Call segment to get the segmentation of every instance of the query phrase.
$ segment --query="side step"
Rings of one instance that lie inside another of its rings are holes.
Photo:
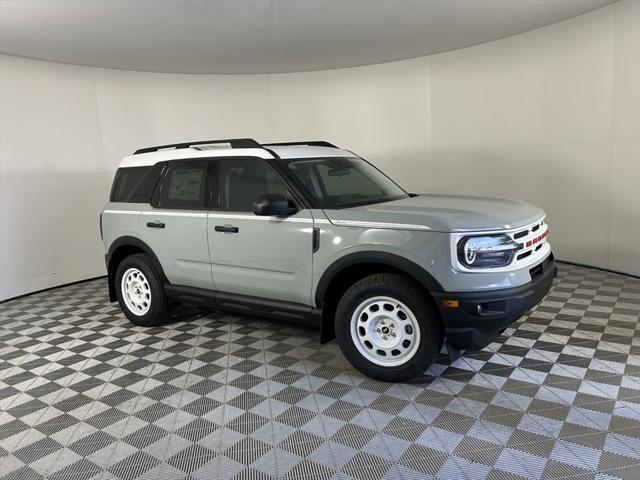
[[[294,303],[230,293],[213,291],[194,287],[166,284],[163,289],[170,299],[193,305],[201,305],[251,315],[295,321],[311,325],[320,325],[320,316],[317,310],[305,305]]]

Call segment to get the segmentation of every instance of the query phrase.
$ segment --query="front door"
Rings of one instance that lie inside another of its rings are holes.
[[[208,235],[213,277],[216,289],[221,292],[237,294],[309,305],[311,295],[313,218],[309,209],[301,209],[296,214],[286,217],[257,216],[253,212],[253,201],[261,194],[274,193],[289,195],[286,184],[266,160],[255,158],[220,158],[211,161],[214,204],[208,215]]]

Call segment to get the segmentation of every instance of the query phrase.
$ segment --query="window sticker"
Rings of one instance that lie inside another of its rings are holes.
[[[190,201],[198,201],[200,197],[201,187],[203,179],[203,170],[200,168],[180,168],[172,171],[169,186],[167,200]]]

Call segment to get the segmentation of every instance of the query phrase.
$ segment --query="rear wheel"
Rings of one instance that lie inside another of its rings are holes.
[[[418,285],[410,279],[396,274],[382,273],[368,276],[355,283],[341,298],[336,311],[336,332],[341,349],[349,361],[361,372],[375,379],[386,381],[403,381],[424,373],[433,362],[440,350],[443,338],[442,330],[439,320]]]
[[[116,276],[117,297],[122,311],[132,323],[142,326],[152,326],[162,324],[168,319],[170,312],[169,303],[164,293],[160,277],[145,254],[136,254],[125,258],[117,267]]]

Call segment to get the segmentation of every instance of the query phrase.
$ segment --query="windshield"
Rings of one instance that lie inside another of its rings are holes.
[[[406,192],[381,172],[363,159],[357,158],[330,157],[326,158],[302,159],[289,161],[288,166],[294,177],[316,202],[319,208],[343,208],[383,202],[405,198],[409,196]]]

